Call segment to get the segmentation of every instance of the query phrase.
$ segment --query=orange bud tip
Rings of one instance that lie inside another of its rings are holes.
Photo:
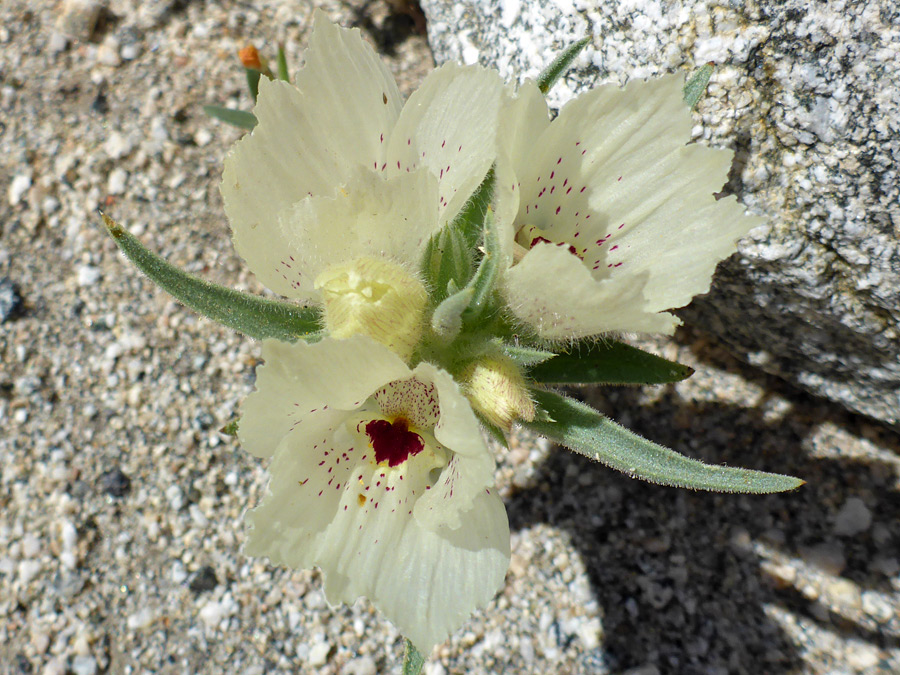
[[[263,67],[258,50],[252,45],[248,45],[238,51],[238,55],[244,67],[262,71]]]

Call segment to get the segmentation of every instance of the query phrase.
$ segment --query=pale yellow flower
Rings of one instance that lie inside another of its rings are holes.
[[[504,276],[504,294],[512,313],[546,339],[578,338],[608,332],[672,332],[679,321],[665,310],[686,305],[693,296],[707,291],[717,263],[736,250],[736,241],[762,220],[747,216],[734,196],[718,200],[712,195],[724,187],[734,153],[689,143],[692,117],[683,100],[683,79],[677,75],[630,83],[624,88],[603,84],[567,103],[551,123],[544,98],[533,83],[526,83],[507,101],[502,117],[498,174],[499,216],[510,227],[506,236],[515,237],[515,261]]]
[[[498,115],[503,85],[498,73],[474,66],[445,65],[431,72],[404,106],[391,74],[357,30],[345,30],[333,25],[318,11],[305,62],[295,84],[261,79],[256,109],[257,126],[227,155],[221,191],[233,232],[235,248],[258,278],[271,290],[303,302],[323,303],[323,287],[336,279],[334,268],[376,275],[354,282],[364,298],[375,287],[391,284],[404,296],[415,298],[418,269],[424,247],[434,232],[455,217],[485,176],[494,161]],[[407,357],[417,337],[404,328],[386,336],[383,331],[367,332],[366,322],[350,318],[350,324],[342,319],[336,333],[347,333],[351,324]],[[400,325],[416,324],[417,318],[404,317]],[[372,259],[383,259],[389,267],[371,265]]]
[[[364,335],[341,340],[327,339],[313,345],[264,341],[264,365],[258,370],[257,389],[246,401],[238,433],[243,446],[258,457],[271,459],[269,488],[261,504],[246,515],[252,528],[244,551],[293,568],[319,567],[323,572],[325,593],[329,603],[351,603],[361,596],[367,597],[425,654],[463,624],[475,609],[484,606],[502,586],[509,561],[509,529],[504,505],[493,487],[495,465],[470,406],[449,374],[425,362],[411,370],[396,354]]]

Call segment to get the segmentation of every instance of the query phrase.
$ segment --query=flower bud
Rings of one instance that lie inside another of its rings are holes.
[[[340,339],[364,333],[392,350],[408,362],[422,334],[423,315],[428,296],[423,284],[411,275],[401,266],[388,260],[364,257],[350,262],[329,267],[315,279],[315,287],[323,293],[325,326],[332,337]]]
[[[516,365],[505,356],[486,356],[480,358],[466,367],[461,376],[465,391],[473,407],[490,422],[504,430],[509,430],[513,421],[517,420],[532,421],[535,416],[535,406],[529,395],[524,379]]]
[[[238,55],[241,62],[244,67],[261,71],[265,70],[265,66],[256,48],[252,45],[248,45],[239,50]]]

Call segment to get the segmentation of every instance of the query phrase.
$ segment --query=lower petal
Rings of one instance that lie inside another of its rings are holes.
[[[504,294],[510,308],[517,318],[534,328],[541,337],[549,339],[579,338],[609,332],[652,332],[671,333],[678,324],[676,317],[649,308],[645,292],[649,279],[649,273],[621,276],[614,280],[595,280],[580,259],[561,246],[540,243],[529,251],[519,263],[507,270],[504,281]]]

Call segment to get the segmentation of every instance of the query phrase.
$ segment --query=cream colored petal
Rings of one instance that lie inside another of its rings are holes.
[[[257,369],[256,389],[244,402],[238,429],[238,436],[244,449],[259,457],[269,457],[291,430],[307,423],[310,435],[317,436],[325,429],[336,424],[331,414],[337,411],[338,419],[343,419],[341,412],[358,408],[376,389],[393,380],[409,376],[410,371],[400,358],[387,348],[364,336],[357,336],[342,340],[323,340],[313,345],[300,342],[290,344],[274,340],[263,341],[262,356],[266,363]]]
[[[717,262],[734,251],[736,240],[761,221],[744,216],[734,199],[716,201],[712,194],[725,184],[733,153],[685,143],[690,137],[691,115],[682,100],[682,79],[676,75],[645,82],[632,82],[623,90],[610,86],[600,87],[565,106],[520,165],[519,243],[527,247],[534,227],[546,239],[572,246],[584,260],[584,264],[596,280],[608,285],[610,296],[634,295],[634,279],[640,279],[641,309],[650,314],[687,304],[694,295],[707,291]],[[645,322],[637,321],[620,329],[642,331]]]
[[[508,86],[505,90],[500,114],[500,121],[498,133],[498,146],[503,153],[507,155],[515,168],[520,170],[526,166],[524,159],[533,151],[535,142],[550,124],[549,110],[544,97],[534,82],[527,79],[518,89],[513,96]]]
[[[643,293],[649,277],[645,274],[630,276],[628,283],[620,284],[594,278],[580,260],[566,249],[556,245],[538,244],[507,272],[504,281],[504,294],[509,307],[516,317],[535,328],[540,336],[549,339],[579,338],[606,332],[654,332],[671,333],[679,323],[671,314],[649,312]]]
[[[481,492],[458,529],[428,529],[397,505],[409,494],[402,492],[403,484],[395,482],[392,500],[377,497],[380,508],[374,508],[370,492],[344,488],[346,479],[352,487],[357,484],[356,464],[348,470],[329,474],[342,489],[306,489],[314,480],[300,487],[299,483],[309,473],[299,465],[298,454],[280,450],[273,464],[273,486],[261,506],[246,514],[252,528],[245,550],[249,555],[266,555],[275,563],[298,568],[320,566],[329,603],[351,603],[365,595],[424,655],[458,629],[474,610],[487,604],[503,584],[509,561],[509,531],[504,505],[495,493]],[[354,458],[354,453],[337,442],[328,447]]]
[[[289,282],[271,272],[285,249],[285,234],[276,227],[276,214],[310,195],[332,195],[356,167],[377,165],[385,153],[383,142],[397,118],[402,103],[391,74],[356,30],[343,30],[329,23],[320,12],[307,52],[306,64],[297,76],[297,86],[261,77],[258,102],[254,110],[259,125],[234,146],[226,158],[221,190],[238,252],[267,287],[286,296],[293,296]]]
[[[267,253],[269,244],[259,242],[254,250],[258,259],[269,254],[267,274],[288,283],[293,297],[305,299],[319,298],[314,288],[315,279],[331,266],[353,261],[361,257],[383,257],[405,266],[412,275],[417,273],[422,251],[428,240],[438,227],[437,212],[437,184],[434,176],[423,170],[389,178],[361,168],[352,175],[349,182],[333,197],[310,197],[281,212],[277,220],[277,230],[283,233],[283,243],[274,256]]]
[[[474,419],[449,376],[421,363],[411,380],[417,385],[383,387],[355,410],[318,409],[305,415],[279,440],[270,469],[272,476],[263,502],[246,516],[251,529],[245,551],[250,555],[266,555],[274,563],[297,568],[316,566],[322,568],[328,602],[352,602],[364,595],[425,653],[457,629],[474,610],[485,605],[502,585],[509,560],[509,530],[503,503],[475,469],[476,458],[485,455],[494,466],[482,439],[470,438]],[[421,429],[424,448],[395,466],[377,461],[367,425],[383,419],[383,410],[412,408],[411,420],[423,422],[433,418],[428,400],[418,400],[433,389],[437,388],[441,409],[439,425],[452,425],[455,436],[437,428],[435,435]],[[425,522],[413,512],[446,479],[442,473],[435,484],[434,469],[448,473],[456,489],[442,494],[441,508],[457,520],[455,529],[441,524],[435,515]],[[334,354],[319,354],[321,345],[347,344],[327,341],[299,351],[303,377],[295,382],[281,376],[281,395],[291,400],[290,387],[309,387],[310,378],[329,374],[312,370],[307,357],[314,354],[329,362]],[[468,454],[446,465],[447,452],[434,437],[448,438]],[[273,392],[274,374],[260,376],[260,387]],[[292,353],[272,353],[266,368]],[[376,369],[381,354],[367,353]],[[406,395],[418,398],[405,404],[394,399]],[[279,422],[275,418],[268,420],[277,431]],[[352,347],[363,354],[362,343]]]
[[[498,153],[495,169],[497,179],[494,197],[495,217],[501,232],[501,249],[508,266],[512,262],[516,219],[519,210],[520,190],[518,173],[523,167],[522,155],[530,153],[536,140],[550,123],[548,107],[543,96],[535,84],[529,80],[522,84],[516,93],[510,84],[505,89],[499,118],[498,137]]]
[[[459,66],[455,64],[445,64],[428,75],[420,88],[409,98],[392,133],[384,169],[388,176],[425,167],[438,178],[441,223],[453,219],[483,179],[496,156],[495,144],[502,83],[497,72],[474,66]]]
[[[320,157],[321,161],[333,161],[351,168],[358,164],[371,168],[384,158],[388,135],[398,119],[402,105],[401,96],[388,67],[362,37],[359,29],[343,29],[330,22],[324,12],[317,10],[315,24],[306,55],[306,64],[297,74],[296,84],[307,102],[304,112],[304,133],[328,137],[331,157]]]

